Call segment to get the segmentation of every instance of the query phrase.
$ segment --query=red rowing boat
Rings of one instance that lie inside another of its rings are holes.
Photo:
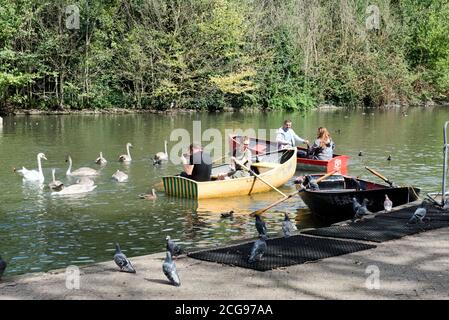
[[[334,170],[343,175],[347,175],[348,173],[347,167],[349,156],[343,155],[337,155],[335,153],[331,160],[316,160],[305,158],[297,158],[297,170],[312,172],[327,173],[333,172]],[[270,141],[253,138],[249,138],[250,141],[249,148],[255,156],[256,155],[262,156],[265,154],[269,154],[278,150],[278,146],[277,142]],[[230,136],[230,145],[232,152],[241,144],[243,137],[241,136]],[[308,149],[299,147],[297,149],[306,151]]]

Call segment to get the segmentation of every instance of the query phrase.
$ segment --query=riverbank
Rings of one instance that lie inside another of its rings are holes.
[[[65,270],[57,270],[45,273],[30,274],[8,278],[0,281],[0,299],[185,299],[254,300],[277,299],[283,300],[300,299],[449,299],[449,243],[446,239],[449,235],[449,228],[443,228],[379,244],[376,248],[305,264],[263,272],[196,260],[186,257],[179,258],[176,263],[182,284],[180,288],[169,285],[162,271],[163,253],[137,257],[131,259],[137,271],[136,275],[119,272],[113,260],[81,268],[80,290],[67,290]],[[380,289],[368,289],[366,283],[371,274],[366,272],[373,266],[379,269]]]

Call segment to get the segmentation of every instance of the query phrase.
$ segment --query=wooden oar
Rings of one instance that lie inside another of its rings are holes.
[[[260,215],[261,214],[265,212],[269,209],[281,203],[295,195],[305,190],[305,188],[302,184],[301,186],[302,187],[298,190],[286,196],[285,198],[278,200],[275,202],[266,207],[255,211],[250,214],[250,216]],[[338,172],[338,170],[335,170],[331,172],[326,174],[315,181],[318,183],[322,181],[332,175]]]
[[[288,197],[287,195],[279,190],[274,186],[265,180],[257,174],[254,171],[247,167],[242,164],[236,164],[239,165],[243,168],[248,171],[264,183],[282,195],[286,198]]]
[[[225,159],[227,155],[225,155],[212,161],[212,164],[214,164],[224,159],[224,157]]]
[[[366,166],[365,165],[365,169],[366,169],[378,177],[383,180],[391,186],[389,187],[394,187],[394,183],[387,178],[382,175],[376,171]]]

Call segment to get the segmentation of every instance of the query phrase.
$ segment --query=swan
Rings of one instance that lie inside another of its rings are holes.
[[[104,165],[108,162],[107,161],[103,156],[101,151],[99,156],[95,161],[95,163],[100,165]]]
[[[41,162],[42,159],[47,160],[44,153],[40,153],[37,155],[38,169],[39,170],[29,170],[24,167],[22,167],[22,169],[16,171],[23,175],[23,180],[33,181],[37,181],[43,183],[44,181],[44,177],[42,169]]]
[[[156,164],[160,164],[161,161],[165,161],[168,160],[167,146],[167,142],[165,139],[164,144],[165,149],[164,147],[165,152],[158,152],[154,157],[153,162],[154,166]]]
[[[113,178],[119,182],[124,182],[128,180],[128,175],[123,172],[119,170],[118,170],[112,175],[112,179]]]
[[[89,186],[91,185],[79,184],[73,184],[67,187],[66,187],[60,191],[56,192],[52,192],[51,195],[68,195],[86,193],[94,190],[97,186],[95,185]]]
[[[55,179],[55,170],[53,167],[52,172],[52,176],[53,180],[48,185],[50,189],[58,191],[62,190],[64,186],[62,182],[58,180]]]
[[[132,160],[129,149],[131,146],[131,148],[133,147],[131,143],[128,143],[126,144],[127,154],[120,155],[119,157],[119,161],[122,162],[130,162]]]
[[[66,175],[71,176],[92,176],[97,175],[100,173],[96,170],[91,168],[86,167],[82,167],[72,172],[71,171],[72,164],[72,160],[70,156],[68,156],[69,166],[68,171],[67,169]]]
[[[84,185],[89,186],[93,186],[95,183],[92,179],[86,176],[82,176],[81,178],[76,180],[76,184]]]
[[[142,199],[151,200],[156,200],[157,198],[157,196],[155,192],[155,191],[154,187],[151,194],[141,194],[138,196]]]

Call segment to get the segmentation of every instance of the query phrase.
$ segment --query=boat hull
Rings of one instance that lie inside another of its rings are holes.
[[[219,180],[203,182],[199,182],[186,178],[178,176],[167,176],[162,178],[165,193],[171,196],[194,199],[200,199],[219,198],[235,196],[248,195],[256,193],[271,191],[273,189],[258,178],[254,176],[225,180]],[[296,167],[296,159],[295,150],[287,150],[283,157],[285,162],[274,164],[271,169],[259,174],[264,180],[277,188],[284,184],[295,175]],[[255,166],[254,170],[258,170]]]
[[[327,189],[315,191],[307,190],[300,192],[300,197],[308,207],[312,213],[324,219],[334,221],[340,221],[354,218],[353,203],[354,196],[360,204],[365,197],[369,201],[367,207],[369,211],[376,212],[384,210],[383,203],[387,194],[395,207],[401,205],[418,200],[420,189],[415,187],[396,187],[392,188],[382,185],[359,180],[367,186],[367,190],[343,189],[344,188]]]
[[[347,167],[349,156],[343,155],[334,155],[333,159],[327,160],[316,160],[304,158],[297,158],[297,170],[305,171],[310,172],[318,172],[329,173],[335,170],[343,175],[347,175],[348,173]]]

